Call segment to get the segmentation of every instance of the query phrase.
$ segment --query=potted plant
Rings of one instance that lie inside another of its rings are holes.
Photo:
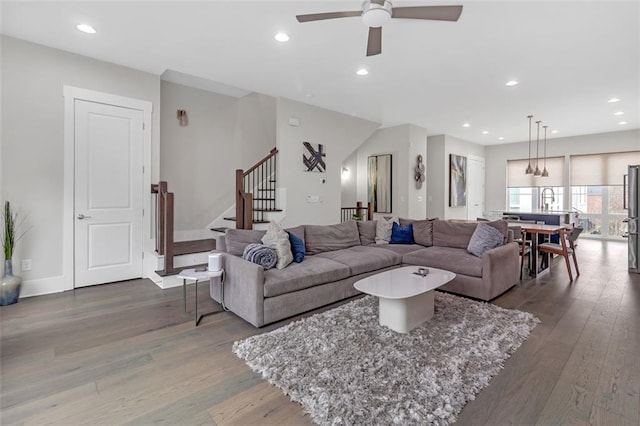
[[[16,244],[24,234],[18,235],[16,233],[18,214],[12,210],[10,202],[6,201],[2,215],[3,217],[3,224],[2,243],[4,254],[5,263],[4,272],[0,288],[0,306],[3,306],[17,303],[19,297],[22,278],[18,276],[13,276],[12,265],[12,258]]]

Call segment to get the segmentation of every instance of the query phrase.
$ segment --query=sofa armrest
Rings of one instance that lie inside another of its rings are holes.
[[[519,282],[520,278],[519,245],[515,242],[511,242],[487,251],[482,254],[482,275],[483,285],[490,290],[491,298],[495,297],[505,291],[512,286]]]
[[[224,301],[227,308],[236,314],[257,327],[264,325],[264,270],[262,266],[252,263],[241,258],[227,253],[222,253],[222,264],[225,272],[224,285]],[[218,279],[212,279],[210,283],[210,294],[213,299],[220,302],[221,298],[221,293]]]

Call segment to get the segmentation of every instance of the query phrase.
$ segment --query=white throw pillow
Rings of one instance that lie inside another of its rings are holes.
[[[397,217],[393,217],[387,220],[383,218],[377,219],[376,229],[376,233],[375,240],[376,244],[388,244],[391,238],[393,223],[399,224],[399,221]]]
[[[289,235],[277,222],[271,221],[266,234],[263,236],[262,241],[265,245],[275,250],[278,258],[276,265],[276,269],[283,269],[293,261],[293,257],[290,244]]]

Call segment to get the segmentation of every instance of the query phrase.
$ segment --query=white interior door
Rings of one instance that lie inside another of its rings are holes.
[[[74,262],[76,287],[142,277],[142,221],[143,145],[143,111],[129,108],[75,99],[74,112],[74,162],[75,166],[74,189]]]
[[[467,183],[468,209],[468,215],[467,219],[474,220],[479,217],[483,216],[485,201],[485,165],[484,158],[468,156],[467,169],[468,174]]]

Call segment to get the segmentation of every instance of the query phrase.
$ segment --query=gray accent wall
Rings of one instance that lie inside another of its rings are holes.
[[[219,94],[162,80],[161,95],[162,112],[161,119],[161,179],[168,182],[169,190],[175,194],[175,214],[174,227],[176,231],[204,230],[208,224],[234,204],[235,168],[247,169],[264,157],[276,146],[275,133],[276,98],[258,94],[252,94],[239,98]],[[180,126],[176,117],[177,109],[187,110],[188,126]]]

